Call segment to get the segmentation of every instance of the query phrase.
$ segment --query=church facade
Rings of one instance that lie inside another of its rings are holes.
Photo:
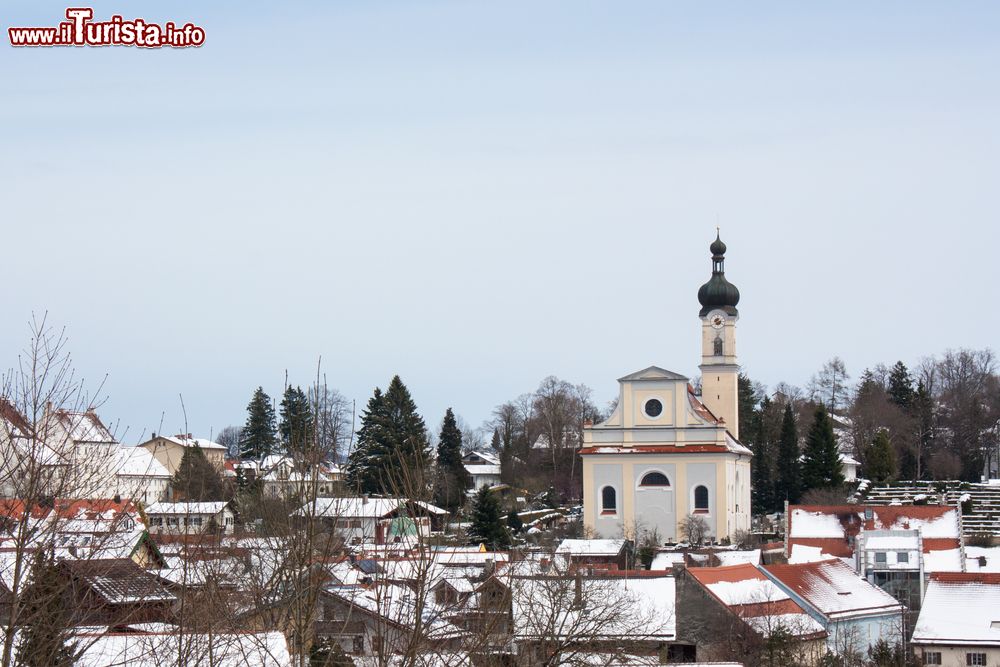
[[[706,519],[712,539],[727,539],[737,530],[750,530],[750,450],[740,443],[738,427],[738,372],[735,342],[739,290],[725,279],[724,266],[725,244],[718,237],[712,244],[712,277],[699,290],[702,349],[702,392],[698,397],[685,376],[654,366],[619,378],[619,395],[616,409],[605,422],[585,426],[580,454],[583,462],[584,523],[589,532],[599,537],[639,539],[654,532],[660,543],[683,540],[681,525],[687,516],[696,515]]]

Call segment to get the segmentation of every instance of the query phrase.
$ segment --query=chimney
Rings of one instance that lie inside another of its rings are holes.
[[[368,499],[368,494],[363,494],[362,497],[362,503],[363,505],[368,503],[369,497]]]
[[[156,432],[152,432],[151,435],[151,439],[156,439],[157,437],[157,436]]]
[[[487,559],[484,564],[484,579],[491,577],[495,571],[495,561],[492,559]]]
[[[583,607],[582,575],[578,569],[574,579],[574,592],[573,609],[579,609]]]

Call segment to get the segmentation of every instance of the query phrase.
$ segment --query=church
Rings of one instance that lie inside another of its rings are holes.
[[[724,277],[725,244],[718,238],[709,246],[712,254],[712,276],[698,291],[702,337],[702,396],[698,396],[685,376],[653,365],[619,379],[619,398],[613,412],[604,423],[585,425],[580,453],[583,461],[584,526],[596,537],[640,539],[655,532],[660,543],[683,540],[681,524],[689,514],[705,518],[713,540],[727,539],[736,531],[750,529],[750,460],[753,453],[739,441],[738,398],[738,367],[735,344],[739,290]]]

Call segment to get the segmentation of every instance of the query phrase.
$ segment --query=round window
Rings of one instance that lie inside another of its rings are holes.
[[[662,403],[657,399],[650,399],[645,403],[644,410],[647,415],[652,418],[657,418],[662,413],[663,407]]]

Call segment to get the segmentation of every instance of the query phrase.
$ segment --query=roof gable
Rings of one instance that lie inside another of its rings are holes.
[[[629,374],[618,379],[619,382],[632,381],[657,380],[687,381],[689,378],[680,374],[653,365],[643,369]]]

